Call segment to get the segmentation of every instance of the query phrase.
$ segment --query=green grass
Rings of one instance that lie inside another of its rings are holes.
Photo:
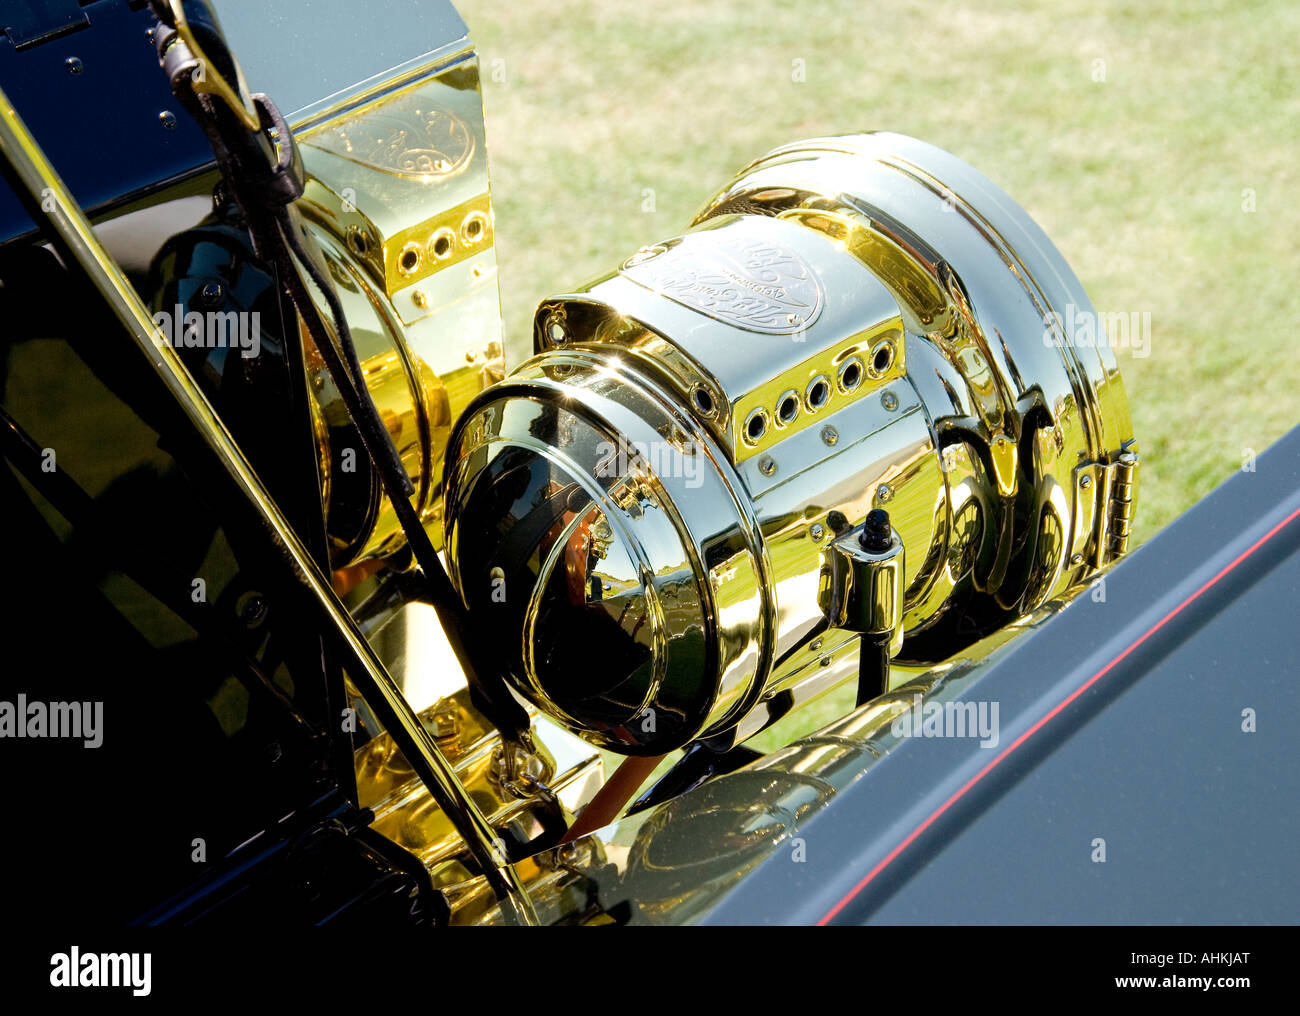
[[[1038,220],[1078,273],[1099,311],[1151,312],[1150,355],[1119,354],[1144,461],[1136,538],[1146,539],[1297,423],[1300,364],[1292,353],[1300,301],[1295,282],[1300,150],[1300,71],[1291,42],[1300,37],[1300,5],[1286,2],[1113,2],[1084,13],[1076,3],[1009,3],[969,11],[934,3],[832,3],[542,2],[521,5],[461,0],[459,6],[481,51],[508,348],[515,363],[529,349],[531,313],[539,299],[595,277],[639,245],[679,233],[711,191],[766,149],[797,138],[862,129],[888,129],[922,138],[961,156],[1000,184]],[[806,81],[792,81],[794,61],[802,59]],[[1246,190],[1254,192],[1255,212],[1242,211]],[[647,188],[654,191],[654,211],[643,211]]]

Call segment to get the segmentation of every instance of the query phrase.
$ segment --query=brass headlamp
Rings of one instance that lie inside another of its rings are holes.
[[[834,544],[876,508],[885,510],[904,553],[889,557],[904,595],[893,645],[900,659],[933,663],[1066,589],[1127,548],[1137,462],[1125,394],[1113,353],[1102,340],[1082,348],[1065,339],[1060,313],[1091,314],[1089,300],[1063,259],[1024,211],[977,171],[936,148],[896,134],[866,134],[810,141],[779,149],[750,166],[710,202],[686,234],[639,251],[585,289],[543,301],[535,317],[535,356],[469,403],[448,444],[446,544],[451,569],[475,627],[494,643],[501,667],[519,694],[587,740],[622,753],[656,755],[701,738],[730,744],[856,671],[862,627],[844,626],[850,590],[827,596],[837,579]]]
[[[442,461],[452,421],[474,394],[504,374],[495,250],[476,57],[469,54],[433,76],[369,99],[303,132],[299,138],[309,178],[301,205],[349,321],[364,379],[415,487],[414,506],[436,540],[441,535]],[[324,502],[335,568],[395,554],[406,541],[323,362],[308,362]]]
[[[468,49],[436,67],[341,100],[293,128],[304,170],[304,192],[295,205],[305,222],[301,237],[327,276],[348,326],[361,378],[413,487],[412,507],[436,543],[442,532],[442,465],[452,422],[474,394],[505,374],[497,270],[477,57]],[[332,569],[340,570],[396,556],[408,540],[338,387],[308,328],[299,321]],[[252,253],[229,241],[245,232],[242,224],[210,244],[204,229],[178,234],[156,270],[161,283],[153,303],[162,312],[189,310],[217,318],[247,309],[273,284]],[[246,397],[239,390],[216,394],[232,373],[205,343],[194,343],[186,358],[220,404],[240,405]],[[310,291],[323,315],[334,315],[318,286]],[[215,79],[206,85],[224,98],[231,86],[216,87]],[[218,203],[229,210],[233,205],[225,188]],[[221,231],[225,212],[212,219]],[[223,327],[218,357],[227,346]]]

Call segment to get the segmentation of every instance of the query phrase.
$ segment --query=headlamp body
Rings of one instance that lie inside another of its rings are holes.
[[[905,549],[900,657],[937,661],[1083,579],[1126,547],[1136,458],[1124,391],[1113,354],[1103,341],[1084,347],[1071,343],[1057,322],[1092,310],[1080,284],[1036,225],[989,181],[945,152],[898,135],[871,134],[806,142],[778,150],[748,168],[712,200],[685,235],[642,249],[589,287],[544,301],[535,317],[535,356],[471,403],[449,440],[446,545],[455,578],[475,624],[493,640],[502,667],[519,693],[587,739],[612,750],[655,755],[703,737],[731,743],[752,733],[790,705],[852,675],[860,634],[839,627],[825,609],[826,546],[873,508],[885,508]]]

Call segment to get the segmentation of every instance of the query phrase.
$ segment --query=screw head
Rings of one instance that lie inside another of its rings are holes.
[[[177,118],[171,111],[165,110],[159,114],[159,120],[162,126],[169,130],[174,129],[177,124]]]
[[[1080,486],[1082,489],[1086,489],[1090,488],[1092,484],[1092,480],[1090,476],[1084,475],[1080,481]]]
[[[892,487],[887,484],[880,484],[876,490],[876,499],[882,503],[886,503],[892,499],[894,493]]]
[[[828,425],[822,428],[820,435],[823,442],[828,446],[834,447],[837,444],[839,435],[835,427]]]
[[[881,405],[888,411],[892,411],[896,409],[899,403],[896,394],[891,391],[887,391],[881,394]]]
[[[776,471],[777,467],[774,459],[769,455],[765,455],[759,460],[758,467],[761,473],[765,476],[772,476]]]
[[[211,308],[219,305],[224,299],[224,289],[219,281],[209,281],[202,286],[198,294],[198,302],[203,306]]]
[[[1072,556],[1071,560],[1071,564],[1076,566],[1082,564],[1084,559],[1082,554],[1077,553]]]
[[[412,296],[413,303],[419,308],[423,309],[428,307],[428,297],[424,290],[418,288],[413,291]]]
[[[820,541],[824,534],[824,527],[820,524],[813,524],[809,530],[811,538],[815,541]]]
[[[84,64],[78,57],[72,56],[65,61],[65,66],[70,73],[74,75],[80,75],[84,69]]]
[[[249,628],[258,626],[265,617],[267,612],[267,602],[259,593],[252,593],[243,598],[237,607],[240,620]]]

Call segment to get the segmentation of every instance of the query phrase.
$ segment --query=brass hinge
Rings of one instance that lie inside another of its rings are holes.
[[[1129,547],[1136,497],[1136,486],[1139,458],[1135,446],[1125,448],[1115,460],[1106,466],[1106,479],[1107,491],[1106,510],[1099,521],[1103,527],[1098,540],[1099,547],[1104,547],[1106,555],[1105,561],[1113,560],[1125,554]]]
[[[1105,461],[1084,463],[1074,469],[1075,503],[1075,517],[1071,551],[1073,564],[1080,565],[1087,561],[1090,568],[1098,568],[1122,556],[1129,549],[1136,498],[1137,469],[1139,461],[1135,443],[1129,442]]]

